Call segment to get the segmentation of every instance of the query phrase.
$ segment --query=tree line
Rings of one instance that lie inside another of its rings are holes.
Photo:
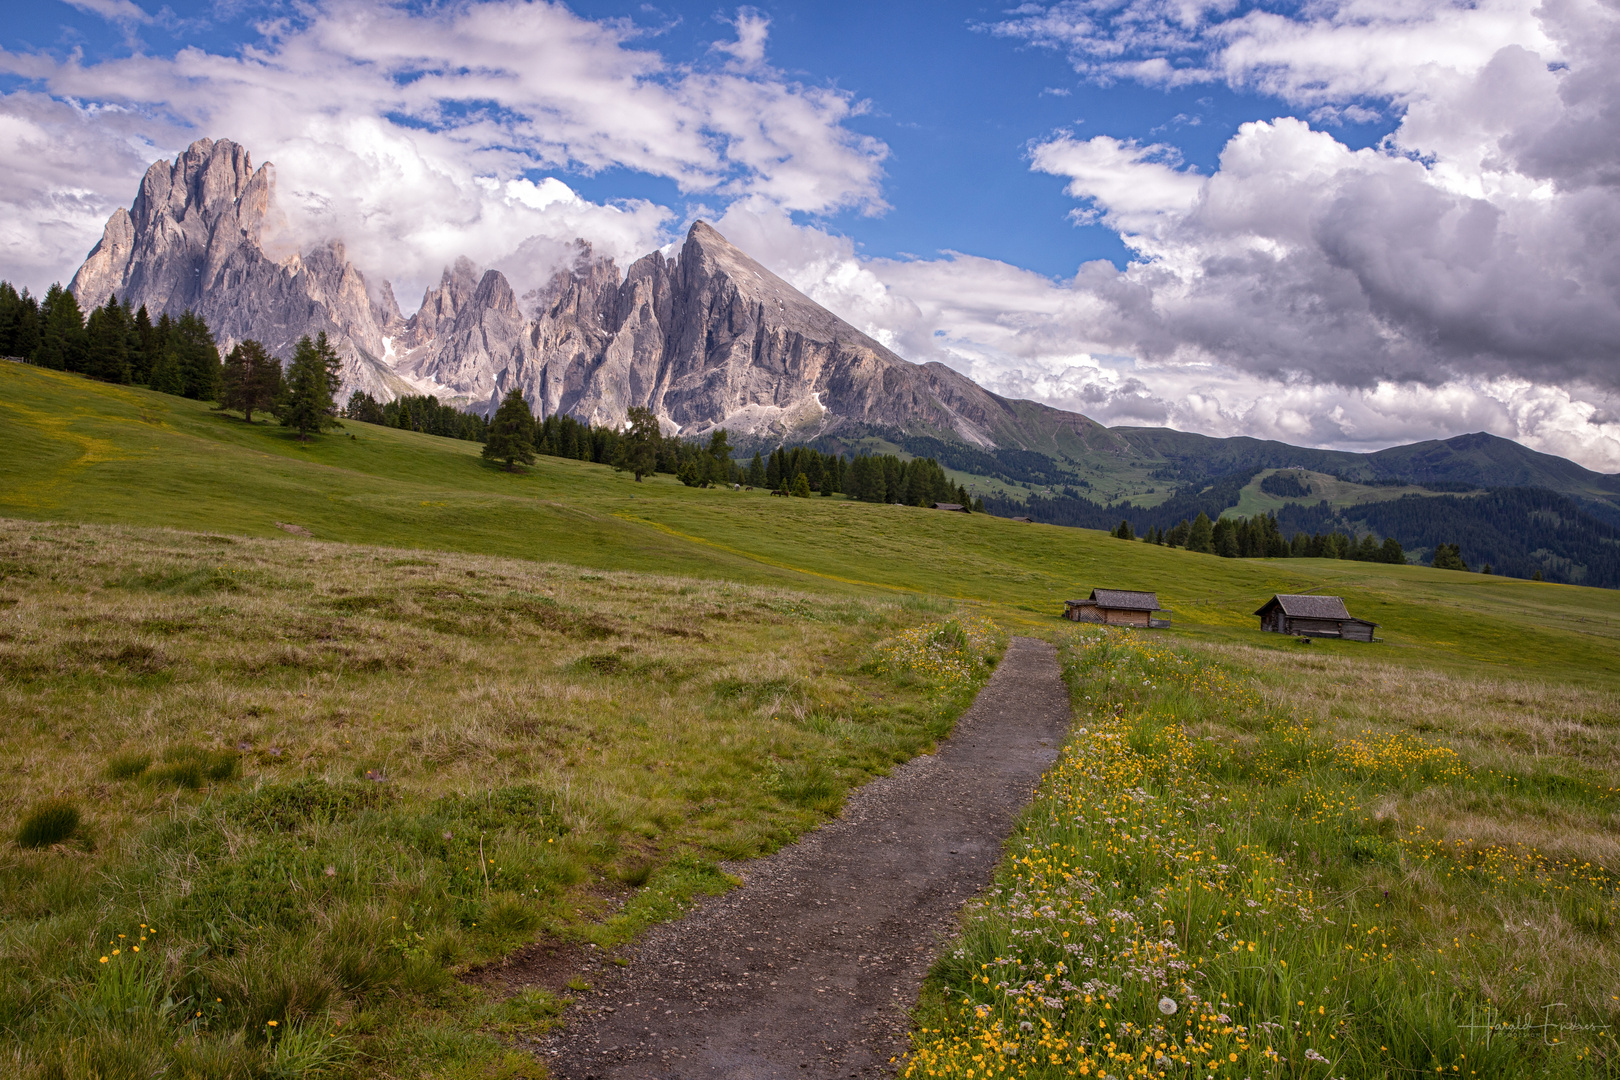
[[[1287,505],[1278,514],[1286,527],[1321,530],[1343,523],[1398,537],[1408,546],[1433,550],[1432,564],[1443,568],[1480,570],[1515,577],[1615,588],[1620,586],[1620,529],[1593,516],[1571,498],[1541,488],[1499,488],[1472,495],[1415,495],[1339,509],[1325,502]]]
[[[781,495],[803,497],[843,494],[854,500],[922,506],[953,502],[970,509],[984,509],[961,485],[953,484],[938,462],[924,457],[903,461],[896,455],[860,455],[850,458],[804,445],[775,447],[767,455],[756,451],[746,465],[736,460],[728,431],[716,428],[705,441],[663,435],[655,414],[643,407],[632,407],[622,430],[593,425],[556,413],[539,422],[516,387],[507,393],[488,425],[484,456],[511,469],[542,454],[598,462],[633,474],[637,481],[655,473],[666,473],[695,488],[727,483],[767,489]]]
[[[385,403],[378,403],[370,393],[357,390],[352,392],[343,411],[344,417],[366,423],[462,440],[483,442],[487,436],[488,422],[482,415],[462,410],[441,402],[430,394],[397,397]]]
[[[154,324],[144,304],[133,310],[115,295],[84,317],[73,292],[53,283],[42,302],[0,280],[0,353],[50,369],[77,373],[109,383],[144,386],[152,390],[218,404],[221,409],[240,411],[249,422],[256,411],[270,413],[305,439],[310,433],[339,425],[334,397],[340,385],[340,361],[324,333],[300,339],[288,364],[271,355],[262,343],[250,339],[239,343],[222,359],[212,332],[202,317],[189,309],[176,318],[164,312]]]
[[[1385,537],[1381,543],[1369,532],[1358,538],[1340,531],[1310,534],[1298,530],[1290,537],[1285,536],[1275,515],[1263,514],[1248,518],[1218,518],[1212,521],[1207,514],[1200,512],[1194,520],[1183,519],[1167,530],[1153,525],[1139,538],[1145,542],[1232,558],[1328,558],[1372,562],[1404,564],[1406,560],[1404,549],[1393,537]],[[1110,531],[1110,535],[1123,540],[1139,540],[1129,519],[1123,519]]]
[[[220,360],[214,338],[202,319],[189,310],[176,319],[164,313],[154,325],[144,305],[132,311],[114,295],[85,318],[74,295],[59,284],[52,285],[42,302],[4,281],[0,281],[0,355],[17,358],[49,369],[79,373],[110,383],[143,385],[164,392],[200,400],[213,400],[218,390]]]

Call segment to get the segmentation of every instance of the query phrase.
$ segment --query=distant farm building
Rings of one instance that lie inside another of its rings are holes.
[[[1065,617],[1073,621],[1148,628],[1169,628],[1171,612],[1160,608],[1155,592],[1105,589],[1094,589],[1088,599],[1066,601]]]
[[[959,512],[968,512],[967,508],[962,504],[939,502],[933,504],[932,508],[936,510]]]
[[[1263,631],[1310,637],[1323,637],[1372,642],[1374,630],[1379,624],[1350,616],[1342,599],[1335,596],[1276,594],[1256,612]]]

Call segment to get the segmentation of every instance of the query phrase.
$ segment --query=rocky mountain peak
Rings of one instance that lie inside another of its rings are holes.
[[[194,309],[204,316],[224,347],[251,336],[285,359],[300,336],[325,331],[343,356],[345,391],[363,389],[381,398],[426,391],[458,404],[492,410],[509,387],[519,387],[540,415],[563,412],[595,424],[622,425],[631,406],[653,409],[667,430],[699,435],[723,425],[739,436],[809,438],[847,426],[911,430],[988,446],[1020,422],[1009,404],[943,365],[913,365],[821,306],[726,240],[709,222],[694,221],[675,260],[654,251],[621,270],[580,240],[568,265],[520,303],[504,273],[457,259],[406,321],[386,284],[373,289],[337,241],[316,244],[278,262],[260,246],[268,222],[275,220],[275,171],[268,162],[255,168],[247,150],[231,141],[201,139],[175,158],[151,165],[129,210],[116,210],[72,285],[82,305],[100,305],[112,292],[156,316]]]
[[[275,180],[271,163],[255,168],[248,150],[228,139],[195,141],[172,161],[160,160],[150,165],[129,210],[117,209],[70,285],[82,308],[100,306],[114,293],[133,306],[145,306],[153,319],[194,309],[205,318],[223,349],[249,336],[262,341],[274,354],[288,359],[299,337],[327,332],[343,357],[345,384],[389,396],[410,388],[382,362],[385,332],[400,332],[403,322],[389,289],[372,290],[339,241],[316,245],[279,262],[261,248],[265,224],[274,217]]]

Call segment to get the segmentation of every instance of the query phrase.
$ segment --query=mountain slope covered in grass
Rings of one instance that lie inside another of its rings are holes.
[[[265,537],[288,536],[278,525],[295,525],[318,539],[539,559],[607,569],[646,570],[855,595],[942,596],[967,600],[1014,621],[1042,622],[1063,611],[1063,601],[1098,586],[1155,590],[1176,615],[1177,633],[1266,642],[1250,613],[1273,592],[1325,591],[1345,595],[1354,613],[1381,622],[1389,654],[1424,663],[1504,664],[1527,654],[1580,678],[1603,668],[1620,630],[1620,593],[1428,569],[1314,559],[1234,560],[1112,539],[1101,532],[827,498],[784,499],[757,492],[691,488],[660,474],[640,483],[605,466],[544,456],[519,475],[480,460],[477,444],[352,422],[306,443],[272,424],[249,424],[197,402],[19,365],[0,365],[0,438],[12,450],[0,458],[0,517],[152,525]]]

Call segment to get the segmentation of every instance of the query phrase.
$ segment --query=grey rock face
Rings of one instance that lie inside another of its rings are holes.
[[[253,168],[247,151],[231,142],[203,139],[175,160],[153,163],[130,210],[117,210],[71,285],[82,306],[100,305],[111,292],[157,315],[196,309],[225,346],[252,336],[286,359],[299,336],[326,331],[344,359],[345,392],[361,388],[382,399],[427,391],[456,404],[488,411],[515,385],[540,415],[566,413],[593,424],[622,425],[631,406],[650,407],[670,431],[701,435],[722,425],[738,435],[808,438],[853,424],[925,432],[982,446],[1018,441],[1032,404],[1008,402],[941,364],[912,365],[822,307],[734,247],[705,222],[694,223],[676,259],[649,253],[624,272],[579,241],[573,264],[520,303],[503,274],[458,259],[406,321],[386,283],[373,290],[336,241],[278,261],[260,243],[274,212],[273,167]]]
[[[263,342],[273,354],[288,360],[299,337],[326,331],[343,357],[345,384],[390,397],[407,387],[384,361],[384,337],[405,323],[386,286],[374,299],[361,272],[347,261],[342,244],[332,243],[277,262],[264,252],[260,240],[274,201],[274,171],[268,163],[254,170],[247,150],[228,140],[195,142],[173,162],[158,161],[148,169],[131,209],[116,211],[70,286],[82,307],[100,306],[112,293],[136,307],[144,304],[152,318],[194,310],[206,320],[223,350],[250,336]]]

